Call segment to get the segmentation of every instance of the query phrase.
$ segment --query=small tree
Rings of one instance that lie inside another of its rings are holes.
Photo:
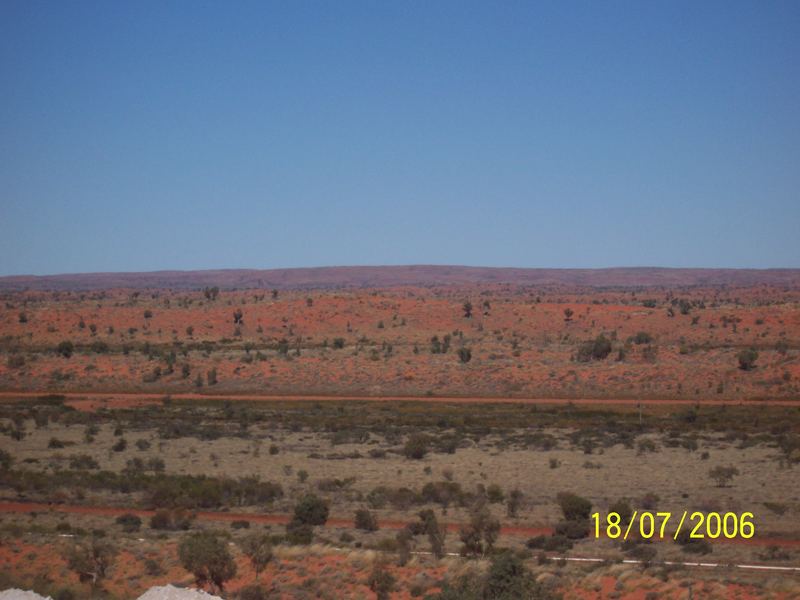
[[[718,487],[727,487],[733,477],[739,474],[739,470],[735,467],[731,466],[718,466],[713,468],[709,471],[709,475],[716,483]]]
[[[242,551],[249,559],[255,571],[256,580],[263,569],[271,560],[273,556],[272,547],[269,536],[265,534],[251,534],[242,540]]]
[[[225,582],[234,577],[237,571],[236,565],[225,543],[213,534],[209,532],[200,532],[186,535],[179,544],[179,556],[182,566],[194,575],[198,586],[202,586],[209,582],[216,586],[221,593],[224,589]]]
[[[478,501],[470,512],[470,522],[460,529],[460,538],[463,544],[461,551],[463,556],[482,556],[491,551],[500,532],[500,522],[492,516],[485,501]]]
[[[405,527],[396,534],[396,539],[398,551],[398,564],[403,567],[410,560],[413,541],[413,535],[409,528]]]
[[[235,325],[239,325],[243,324],[243,311],[238,308],[234,311],[233,316],[233,321]]]
[[[568,307],[563,310],[564,318],[565,316],[564,320],[567,322],[571,321],[573,314],[574,316],[574,311],[570,308]]]
[[[755,363],[758,358],[759,354],[756,350],[751,348],[752,349],[745,349],[738,353],[737,358],[739,363],[739,367],[741,370],[748,371],[752,370],[755,366]]]
[[[431,547],[431,551],[437,559],[444,557],[444,546],[446,534],[446,527],[440,526],[433,511],[429,509],[425,509],[418,514],[421,522],[420,527],[421,531],[427,535]]]
[[[207,373],[207,382],[209,386],[216,385],[218,381],[217,376],[217,372],[216,368],[211,368]]]
[[[463,305],[462,307],[464,315],[464,318],[471,318],[472,314],[473,307],[471,303],[472,302],[466,301]]]
[[[512,518],[515,518],[517,515],[520,507],[524,498],[523,493],[519,489],[515,488],[509,492],[506,504],[507,504],[507,515]]]
[[[68,568],[76,573],[82,582],[91,581],[92,592],[105,577],[117,553],[117,549],[110,543],[93,537],[90,541],[77,544],[69,548],[66,555]]]
[[[459,360],[463,363],[469,363],[472,357],[471,349],[466,347],[461,347],[458,351]]]
[[[391,592],[395,589],[396,578],[386,569],[385,563],[379,561],[375,561],[374,565],[369,577],[368,582],[369,587],[376,595],[376,600],[389,600]]]

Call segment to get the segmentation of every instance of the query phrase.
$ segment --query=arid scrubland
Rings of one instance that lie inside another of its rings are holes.
[[[724,564],[762,562],[782,566],[796,563],[800,498],[800,409],[786,406],[654,406],[646,409],[512,404],[326,401],[316,402],[177,401],[165,396],[160,403],[131,408],[77,410],[59,395],[2,404],[3,448],[0,482],[5,500],[1,529],[7,550],[15,544],[38,544],[55,536],[59,547],[90,540],[115,546],[107,590],[122,596],[146,584],[175,579],[181,565],[176,548],[192,534],[211,531],[234,544],[229,591],[244,589],[257,579],[245,555],[252,536],[260,534],[269,550],[269,566],[257,578],[270,593],[288,592],[273,569],[310,569],[278,557],[295,547],[295,562],[312,543],[338,557],[366,553],[393,578],[391,589],[410,593],[410,580],[426,572],[420,593],[433,593],[446,581],[458,581],[435,557],[453,554],[484,561],[507,550],[524,560],[526,556],[549,584],[539,591],[546,595],[585,579],[584,566],[554,567],[547,557],[596,556],[613,563],[624,558],[643,560],[648,567],[636,577],[649,576],[661,561],[713,560]],[[592,539],[588,522],[569,514],[561,495],[574,493],[603,514],[622,505],[657,511],[754,512],[757,534],[750,544],[717,540],[696,545],[662,541]],[[155,562],[173,565],[158,576],[125,575],[148,562],[144,553],[128,553],[141,545],[170,555]],[[714,468],[736,465],[736,474],[721,484],[713,475]],[[120,551],[128,562],[142,565],[119,570]],[[332,582],[322,576],[317,582],[324,588]]]
[[[198,585],[228,598],[526,598],[687,597],[792,597],[799,587],[792,571],[759,572],[728,565],[798,566],[800,558],[800,292],[792,287],[532,288],[499,285],[326,290],[141,290],[7,292],[0,313],[0,566],[0,587],[27,587],[61,600],[87,597],[133,598],[154,584]],[[751,539],[672,539],[682,512],[752,514],[755,532]],[[626,540],[594,535],[593,514],[616,512],[630,520],[634,511],[672,512],[664,540],[646,540],[636,531]],[[722,565],[706,569],[681,564],[699,561]]]
[[[800,290],[789,288],[682,288],[615,290],[490,286],[324,291],[175,291],[7,292],[1,309],[0,386],[8,390],[112,391],[354,395],[481,396],[491,397],[736,399],[796,398],[800,389]]]

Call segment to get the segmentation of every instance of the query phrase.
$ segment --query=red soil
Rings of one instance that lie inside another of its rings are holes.
[[[800,397],[800,309],[800,288],[660,289],[639,292],[577,289],[535,290],[502,286],[452,288],[405,288],[314,292],[282,292],[274,301],[268,291],[224,292],[212,302],[199,292],[158,291],[136,297],[120,289],[86,294],[14,293],[0,309],[1,351],[22,356],[24,364],[0,360],[0,390],[130,392],[165,394],[215,393],[233,396],[344,396],[504,398],[674,399],[686,403],[710,400],[794,400]],[[574,360],[580,344],[601,334],[615,339],[613,353],[604,360],[584,362]],[[760,351],[755,371],[739,370],[736,353],[750,346]],[[706,308],[693,307],[688,314],[668,315],[669,297],[705,303]],[[620,361],[616,351],[640,331],[653,336],[652,344],[627,344],[627,353]],[[451,337],[449,353],[431,354],[431,337]],[[194,380],[214,368],[219,383],[198,389]],[[69,359],[52,352],[65,339],[78,347]],[[456,351],[463,346],[471,350],[471,361],[462,364]],[[462,304],[468,298],[474,306],[472,318],[464,318]],[[233,311],[241,309],[245,323],[234,326]],[[165,355],[175,352],[174,370],[169,371]],[[278,353],[278,341],[286,339],[287,354]],[[642,306],[644,298],[657,302],[655,309]],[[345,347],[335,350],[332,342],[340,337]],[[187,378],[180,373],[184,364],[191,370]],[[575,313],[565,321],[566,307]],[[162,375],[150,377],[157,367]],[[98,343],[107,350],[92,350]]]

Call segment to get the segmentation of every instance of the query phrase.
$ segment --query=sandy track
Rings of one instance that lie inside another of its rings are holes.
[[[129,513],[148,518],[154,515],[156,511],[139,509],[102,506],[85,506],[61,504],[52,504],[29,502],[0,502],[0,513],[56,512],[60,513],[114,517]],[[253,523],[281,525],[290,522],[291,515],[286,514],[244,513],[197,511],[196,515],[199,520],[229,522],[239,520],[245,520]],[[757,546],[800,547],[800,539],[773,538],[731,539],[719,538],[711,543],[728,543]],[[501,534],[519,537],[530,537],[553,534],[554,530],[550,528],[517,526],[506,526],[501,528]],[[379,520],[381,529],[398,530],[404,528],[409,522],[392,520]],[[353,519],[329,518],[325,526],[349,528],[353,526]],[[448,531],[458,531],[463,524],[457,523],[446,523]]]
[[[618,406],[657,405],[670,406],[674,405],[733,406],[784,406],[791,407],[800,406],[800,400],[770,399],[757,400],[679,399],[583,398],[578,399],[560,398],[519,398],[497,397],[393,396],[323,395],[214,394],[183,393],[92,392],[28,391],[0,391],[0,400],[10,400],[32,398],[53,394],[61,396],[73,401],[84,400],[126,406],[134,405],[142,401],[159,401],[168,395],[174,400],[198,400],[263,401],[335,401],[412,402],[483,404],[509,403],[514,404],[559,405],[581,405]]]

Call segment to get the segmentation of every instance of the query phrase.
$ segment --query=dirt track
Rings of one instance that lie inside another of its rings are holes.
[[[577,405],[620,406],[655,405],[670,406],[674,405],[733,406],[800,406],[800,400],[767,399],[763,400],[730,400],[708,399],[701,400],[677,399],[583,398],[579,399],[559,398],[460,397],[420,396],[290,395],[230,394],[167,393],[105,392],[61,392],[1,391],[0,400],[10,400],[41,397],[50,394],[56,394],[72,401],[81,400],[127,406],[143,403],[161,401],[166,395],[175,400],[278,401],[328,401],[417,402],[484,404],[503,403],[549,405]]]
[[[116,517],[124,514],[131,513],[147,518],[154,515],[156,511],[127,508],[57,504],[10,502],[0,502],[0,513],[57,512],[62,513]],[[292,516],[284,514],[242,513],[199,511],[195,513],[198,519],[208,521],[226,521],[244,520],[261,524],[287,524]],[[729,543],[756,546],[800,547],[800,540],[779,538],[728,539],[720,538],[711,542],[716,543]],[[538,528],[519,526],[507,526],[501,528],[501,534],[510,536],[527,537],[553,534],[553,528]],[[380,526],[384,529],[400,530],[407,525],[406,521],[380,520]],[[352,519],[331,518],[325,524],[329,527],[352,527],[353,523]],[[461,523],[447,523],[445,525],[449,531],[459,531]]]

